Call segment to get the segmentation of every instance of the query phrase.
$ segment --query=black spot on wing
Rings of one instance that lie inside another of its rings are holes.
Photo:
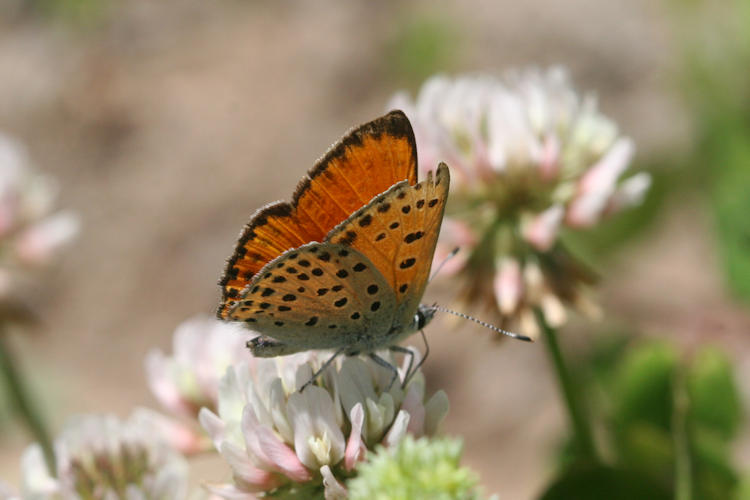
[[[421,230],[416,232],[408,233],[404,239],[404,243],[410,244],[422,238],[424,234]]]
[[[345,306],[345,305],[348,301],[349,300],[345,297],[342,297],[334,302],[334,305],[339,308]]]
[[[361,227],[365,227],[369,226],[372,222],[373,218],[370,214],[366,214],[366,215],[360,218],[357,224]]]
[[[407,258],[402,261],[398,266],[402,269],[406,269],[413,266],[416,262],[416,258]]]

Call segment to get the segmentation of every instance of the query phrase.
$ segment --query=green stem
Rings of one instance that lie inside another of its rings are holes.
[[[594,443],[590,426],[581,408],[576,390],[558,343],[556,332],[546,321],[542,312],[536,308],[535,313],[539,324],[542,330],[546,345],[550,354],[567,410],[570,423],[573,427],[574,437],[580,452],[590,461],[598,464],[599,460]]]
[[[679,368],[675,378],[673,408],[673,417],[672,421],[675,456],[675,500],[692,500],[692,471],[688,441],[686,424],[689,402],[687,392],[684,383],[684,378]]]
[[[50,437],[41,417],[33,403],[28,390],[23,381],[6,338],[7,332],[0,330],[0,369],[7,385],[9,395],[15,407],[33,435],[42,448],[48,468],[53,475],[56,473],[54,454]]]

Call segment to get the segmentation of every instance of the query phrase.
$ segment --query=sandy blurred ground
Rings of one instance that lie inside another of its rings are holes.
[[[604,2],[597,0],[502,2],[481,1],[443,2],[437,12],[431,2],[217,2],[136,0],[113,8],[100,22],[77,27],[43,17],[11,15],[0,18],[0,129],[26,142],[37,165],[60,180],[62,206],[75,209],[83,219],[83,232],[34,295],[44,320],[33,336],[15,339],[57,430],[71,413],[112,411],[124,417],[136,405],[156,406],[147,391],[142,368],[145,352],[156,346],[168,349],[174,327],[192,314],[213,311],[219,294],[215,283],[241,226],[258,206],[290,195],[302,173],[349,127],[381,114],[389,96],[404,84],[390,69],[388,49],[402,24],[427,13],[453,22],[462,42],[451,70],[499,72],[513,65],[562,63],[569,66],[579,89],[597,89],[602,108],[636,140],[641,155],[682,148],[690,139],[690,126],[673,95],[675,50],[665,14],[652,1]],[[465,437],[466,461],[480,472],[487,490],[508,499],[532,498],[550,476],[549,456],[565,423],[541,345],[492,342],[489,334],[469,326],[449,324],[430,328],[432,353],[425,369],[432,387],[447,389],[452,407],[445,430]],[[667,207],[651,231],[620,253],[606,273],[602,294],[604,306],[616,318],[638,322],[646,331],[690,343],[714,340],[741,356],[741,335],[750,327],[750,316],[726,296],[718,273],[715,251],[710,242],[711,221],[700,204],[687,200]],[[17,429],[0,437],[0,477],[15,483],[18,478],[18,457],[28,438]],[[203,458],[197,464],[193,480],[225,478],[224,464]],[[587,336],[570,327],[566,344],[585,345]],[[451,290],[435,286],[426,298],[448,298]]]

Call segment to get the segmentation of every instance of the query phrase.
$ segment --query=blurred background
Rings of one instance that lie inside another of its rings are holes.
[[[603,277],[598,296],[605,314],[600,324],[574,319],[559,335],[566,351],[583,366],[606,363],[599,354],[618,339],[669,342],[680,357],[712,344],[728,354],[740,401],[750,403],[750,143],[748,64],[750,57],[748,2],[727,3],[575,0],[570,1],[334,2],[27,0],[0,0],[0,130],[23,142],[35,167],[57,179],[60,191],[58,205],[74,210],[82,220],[80,234],[58,261],[18,293],[37,313],[39,322],[9,337],[49,426],[56,432],[71,414],[111,411],[125,417],[134,406],[157,406],[146,385],[142,360],[153,346],[169,350],[173,329],[190,315],[213,312],[220,294],[216,283],[241,227],[258,206],[289,197],[299,178],[346,129],[382,114],[391,95],[401,89],[414,94],[431,74],[481,71],[499,74],[512,67],[566,65],[578,90],[597,92],[600,107],[637,145],[636,167],[650,169],[655,183],[643,206],[578,239],[579,247]],[[486,489],[509,499],[534,498],[551,479],[567,425],[543,346],[496,341],[490,333],[466,323],[436,323],[428,331],[432,351],[424,369],[430,386],[446,389],[452,406],[444,430],[465,439],[465,462],[477,470]],[[0,417],[0,477],[14,484],[19,476],[19,455],[31,439],[4,404]],[[750,469],[750,434],[743,418],[734,425],[729,455],[737,471]],[[229,469],[217,458],[198,458],[193,480],[226,478]],[[449,302],[453,291],[448,283],[436,283],[424,300]]]

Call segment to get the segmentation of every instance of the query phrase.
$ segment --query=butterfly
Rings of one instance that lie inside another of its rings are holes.
[[[261,334],[247,344],[256,357],[274,357],[307,350],[329,349],[336,351],[317,373],[321,373],[336,356],[367,354],[376,362],[392,370],[395,381],[396,369],[374,351],[388,349],[413,355],[411,351],[397,345],[402,340],[425,326],[434,316],[437,308],[420,304],[427,283],[448,194],[450,179],[448,167],[442,163],[421,182],[417,182],[417,151],[411,123],[402,111],[394,111],[354,129],[332,146],[299,183],[291,202],[275,202],[258,210],[245,227],[221,277],[222,297],[217,313],[219,319],[241,322]]]

